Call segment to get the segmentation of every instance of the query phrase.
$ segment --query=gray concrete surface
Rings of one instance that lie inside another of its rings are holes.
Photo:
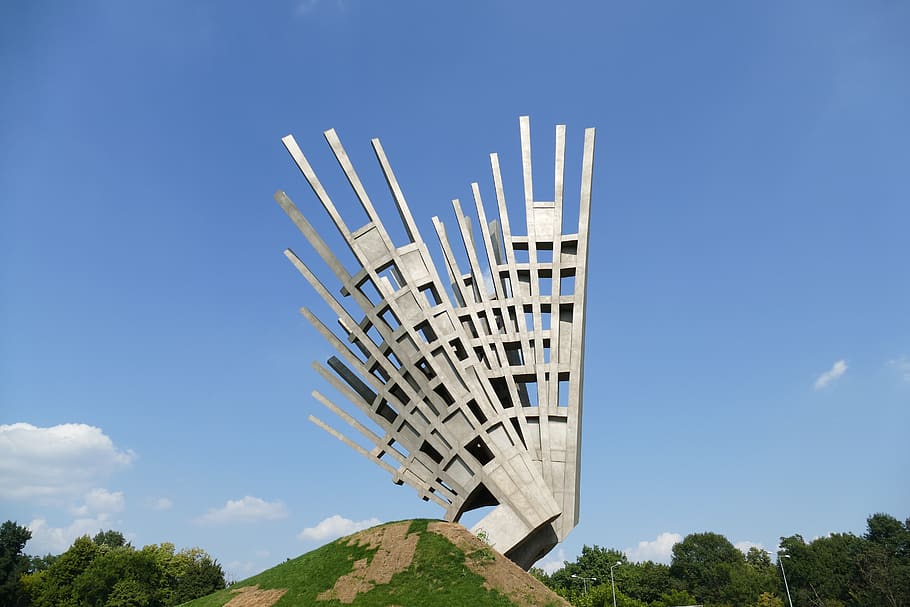
[[[498,156],[490,155],[498,217],[489,220],[476,182],[472,187],[479,239],[458,200],[453,200],[457,236],[468,264],[462,269],[443,221],[433,218],[453,299],[443,284],[379,140],[371,142],[409,240],[396,245],[390,238],[334,129],[324,135],[369,221],[351,230],[292,136],[282,141],[359,264],[355,274],[349,272],[284,191],[274,197],[332,272],[342,300],[334,294],[290,248],[285,254],[337,316],[339,329],[332,330],[305,307],[301,312],[337,353],[324,364],[314,364],[320,375],[383,432],[379,434],[316,390],[314,397],[358,434],[355,441],[313,415],[310,420],[390,473],[395,483],[412,486],[421,498],[443,506],[446,520],[458,521],[465,512],[485,506],[496,506],[471,530],[484,532],[493,546],[527,569],[578,525],[587,266],[595,129],[585,130],[578,225],[563,231],[565,126],[557,126],[554,171],[554,201],[534,199],[529,118],[521,117],[520,126],[526,222],[524,234],[514,234],[507,209]]]

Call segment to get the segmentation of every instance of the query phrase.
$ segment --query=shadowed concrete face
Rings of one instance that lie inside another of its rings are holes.
[[[447,520],[458,521],[464,512],[484,506],[496,506],[473,530],[483,530],[492,545],[526,569],[564,538],[578,523],[578,504],[588,242],[595,129],[585,130],[578,224],[565,233],[563,225],[565,126],[556,127],[555,201],[536,201],[533,194],[529,119],[520,120],[526,218],[525,235],[513,234],[507,211],[498,157],[490,155],[499,219],[488,220],[477,183],[471,184],[481,238],[476,238],[458,200],[453,200],[458,232],[469,267],[460,268],[443,222],[433,217],[454,299],[450,300],[378,139],[371,142],[408,236],[408,243],[393,243],[333,129],[324,135],[367,215],[367,224],[350,229],[292,136],[282,141],[356,258],[360,269],[350,274],[283,191],[274,196],[340,282],[340,301],[291,249],[284,253],[338,316],[339,331],[333,331],[305,308],[301,311],[338,353],[316,370],[383,431],[380,436],[316,390],[315,398],[354,429],[363,440],[353,441],[313,415],[310,420],[389,472],[397,484],[408,483],[421,498],[442,505]]]

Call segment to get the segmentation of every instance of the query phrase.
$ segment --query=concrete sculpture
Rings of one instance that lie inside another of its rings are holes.
[[[390,473],[397,484],[408,483],[423,498],[444,507],[446,520],[458,521],[465,512],[485,506],[495,506],[473,529],[484,530],[492,545],[526,570],[575,528],[578,518],[587,267],[595,129],[585,129],[578,225],[563,233],[565,126],[556,126],[555,200],[535,200],[532,178],[529,119],[520,118],[526,234],[512,233],[497,154],[490,154],[499,220],[488,221],[477,183],[471,185],[481,234],[478,242],[458,200],[453,200],[459,237],[465,248],[468,267],[460,267],[443,223],[434,217],[452,296],[442,282],[378,138],[371,143],[402,220],[409,242],[393,243],[334,130],[324,135],[367,215],[368,223],[350,229],[292,136],[282,141],[361,266],[351,274],[283,191],[274,197],[335,275],[342,299],[337,298],[292,250],[284,253],[338,317],[338,335],[304,307],[301,312],[338,353],[326,363],[313,365],[322,376],[375,424],[379,434],[316,390],[315,398],[359,433],[367,448],[312,415],[310,420]]]

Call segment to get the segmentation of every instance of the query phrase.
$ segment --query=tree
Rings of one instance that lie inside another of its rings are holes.
[[[783,599],[769,592],[762,592],[759,596],[754,604],[755,607],[784,607]]]
[[[134,579],[130,578],[126,578],[116,582],[106,602],[104,603],[104,607],[150,607],[153,603],[153,599],[150,595],[147,587]]]
[[[94,560],[89,566],[73,583],[73,594],[81,605],[88,607],[105,607],[116,591],[120,604],[132,604],[127,601],[137,602],[144,607],[163,607],[161,592],[163,577],[161,568],[150,554],[134,550],[131,546],[124,547],[112,549]]]
[[[178,605],[182,603],[211,593],[226,587],[224,573],[220,564],[200,548],[184,549],[176,554],[174,559],[178,573],[173,589],[171,601],[167,605]]]
[[[20,579],[23,574],[27,573],[30,561],[23,551],[26,544],[31,537],[31,532],[26,528],[12,521],[8,520],[0,526],[0,605],[14,607],[24,603],[25,597]]]
[[[33,607],[78,607],[78,602],[73,593],[73,583],[91,564],[101,553],[101,548],[97,545],[86,535],[76,539],[71,547],[52,563],[47,570],[31,574],[23,579],[27,587]]]
[[[535,566],[529,569],[528,573],[534,577],[539,581],[548,587],[551,586],[550,575],[545,571],[541,568]]]
[[[890,515],[879,513],[871,516],[867,519],[867,531],[864,536],[865,542],[860,550],[857,561],[860,586],[856,594],[860,597],[864,604],[894,607],[905,607],[910,605],[910,519],[903,523]]]
[[[727,603],[742,604],[749,589],[742,589],[743,581],[748,578],[745,569],[745,556],[722,535],[710,532],[689,534],[673,547],[670,574],[676,581],[678,587],[692,593],[701,602],[718,604]]]
[[[589,589],[605,583],[609,586],[610,568],[618,562],[627,563],[627,559],[623,553],[614,549],[608,549],[595,545],[591,547],[584,545],[580,556],[573,562],[566,562],[565,566],[551,575],[550,580],[553,588],[576,589],[580,591],[585,585],[580,578],[596,578],[596,580],[586,582]]]
[[[818,538],[809,544],[810,552],[814,561],[816,571],[821,573],[810,585],[813,597],[828,605],[835,601],[850,603],[854,601],[852,594],[859,582],[859,574],[857,562],[864,543],[862,539],[850,533],[833,533],[826,537]]]
[[[113,530],[101,530],[91,539],[95,544],[101,546],[106,546],[112,548],[119,548],[127,545],[126,539],[121,532]]]
[[[659,600],[661,596],[672,590],[672,582],[668,566],[650,561],[636,563],[626,563],[614,569],[615,582],[618,590],[621,589],[622,593],[630,598],[648,603],[652,603]]]
[[[906,523],[902,523],[893,516],[883,513],[876,513],[867,518],[867,531],[863,537],[868,541],[880,545],[900,556],[910,556],[910,518]]]
[[[48,553],[43,556],[39,556],[33,555],[29,556],[29,573],[33,573],[47,570],[59,556]]]
[[[588,593],[575,594],[569,599],[573,606],[578,607],[613,607],[613,596],[611,586],[608,579],[607,582],[594,588],[589,588]],[[648,603],[634,598],[627,595],[617,588],[616,593],[616,601],[617,607],[650,607]]]
[[[769,553],[754,546],[749,548],[749,549],[745,556],[746,562],[747,564],[757,570],[773,570],[774,567]]]
[[[623,565],[615,568],[617,607],[663,607],[701,602],[710,607],[782,607],[786,594],[780,567],[784,566],[794,604],[812,607],[910,607],[910,518],[903,521],[885,513],[876,513],[867,518],[867,532],[861,537],[848,533],[833,533],[807,543],[800,534],[780,538],[781,555],[787,557],[774,564],[768,551],[752,548],[744,555],[720,534],[706,532],[690,535],[674,546],[671,567],[655,563],[629,563],[621,551],[585,546],[578,558],[550,576],[536,571],[538,578],[577,607],[612,607],[612,590],[609,583],[609,569],[619,561]],[[598,578],[589,582],[585,593],[580,577]]]
[[[171,607],[225,588],[224,572],[218,562],[200,548],[190,548],[176,552],[173,543],[152,544],[137,550],[127,542],[119,531],[100,531],[92,540],[87,536],[79,537],[68,550],[58,557],[35,558],[34,562],[43,567],[23,577],[23,586],[34,607]]]
[[[835,533],[826,537],[818,538],[807,544],[800,535],[781,538],[782,552],[788,556],[783,562],[794,603],[804,605],[826,606],[838,603],[851,605],[856,604],[854,594],[860,582],[858,574],[857,560],[862,549],[863,540],[852,534]],[[785,591],[781,577],[779,592],[782,595]]]
[[[175,559],[175,547],[173,543],[167,542],[162,542],[164,543],[147,545],[142,548],[141,552],[154,561],[161,573],[161,586],[160,590],[162,603],[165,605],[178,604],[173,601],[174,589],[178,580],[182,573],[182,569]]]
[[[771,595],[777,590],[779,574],[768,552],[752,546],[745,555],[746,567],[746,578],[750,588],[751,600],[758,601],[759,597],[766,594]]]
[[[662,594],[658,600],[651,603],[652,607],[674,607],[684,605],[692,605],[696,603],[696,599],[692,595],[685,591],[676,589],[678,590],[671,590]]]
[[[162,581],[160,588],[162,605],[169,607],[206,595],[226,587],[223,569],[220,564],[201,548],[188,548],[175,552],[174,544],[167,542],[158,545],[154,544],[143,547],[141,551],[156,562],[161,571]]]

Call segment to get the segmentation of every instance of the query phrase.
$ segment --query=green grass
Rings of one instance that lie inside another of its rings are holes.
[[[384,607],[391,604],[408,607],[510,607],[514,604],[498,591],[484,588],[484,578],[472,572],[466,565],[466,554],[441,535],[426,531],[429,520],[419,519],[411,522],[409,533],[420,533],[413,561],[408,570],[395,574],[388,584],[382,584],[356,596],[352,607]],[[339,607],[343,604],[337,600],[317,601],[316,596],[334,586],[337,579],[352,570],[355,561],[365,558],[371,560],[377,550],[347,545],[342,540],[338,540],[236,584],[232,588],[258,585],[262,589],[287,589],[287,593],[276,603],[274,607],[294,607],[315,605],[329,607]],[[221,607],[235,595],[228,589],[184,604],[188,607]],[[467,556],[471,560],[483,560],[485,555],[481,549]]]

